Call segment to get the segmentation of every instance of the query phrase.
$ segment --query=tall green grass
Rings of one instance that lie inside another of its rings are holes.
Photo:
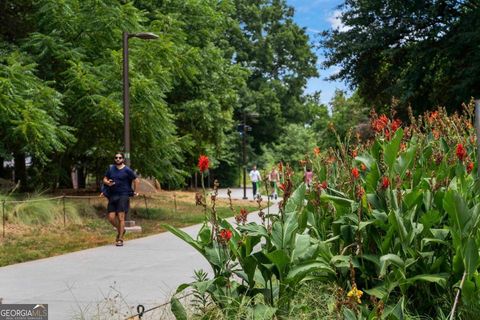
[[[63,223],[65,214],[65,219],[68,223],[81,224],[82,222],[79,206],[77,204],[67,201],[63,205],[63,199],[58,199],[50,200],[40,196],[34,196],[22,202],[11,202],[9,198],[5,203],[5,209],[6,219],[8,223],[31,225],[46,225]]]

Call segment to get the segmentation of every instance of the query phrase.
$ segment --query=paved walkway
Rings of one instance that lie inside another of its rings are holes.
[[[3,298],[3,303],[49,303],[49,320],[84,319],[124,319],[129,307],[133,314],[137,304],[143,304],[147,309],[167,301],[179,284],[192,281],[193,271],[199,269],[211,271],[208,264],[199,253],[171,233],[163,233],[156,235],[128,241],[120,248],[110,245],[76,252],[59,256],[4,267],[0,268],[0,298]],[[182,229],[194,237],[200,229],[200,224]],[[233,189],[232,198],[243,198],[243,189]],[[159,314],[160,311],[155,314],[156,319],[168,318],[167,314]],[[258,214],[252,213],[249,217],[249,221],[258,220]],[[220,196],[226,196],[226,191],[221,189]],[[247,194],[251,200],[251,190],[247,190]]]

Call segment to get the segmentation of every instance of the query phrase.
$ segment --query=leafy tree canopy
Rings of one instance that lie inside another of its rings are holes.
[[[417,112],[440,105],[444,105],[452,110],[460,107],[462,102],[466,102],[473,96],[480,96],[480,82],[477,76],[480,70],[480,53],[478,49],[480,24],[480,3],[476,1],[435,0],[419,1],[390,0],[386,1],[362,1],[346,0],[341,7],[341,20],[344,26],[338,29],[324,32],[322,44],[327,53],[326,66],[341,65],[341,71],[330,78],[347,80],[353,88],[357,88],[360,96],[377,107],[388,105],[393,97],[399,98],[401,111],[411,104]]]

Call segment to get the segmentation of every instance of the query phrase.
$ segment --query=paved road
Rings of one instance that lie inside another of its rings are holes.
[[[200,268],[211,272],[208,264],[201,255],[181,240],[168,232],[126,242],[124,247],[118,248],[112,245],[90,249],[54,257],[8,266],[0,268],[0,298],[3,298],[3,303],[49,303],[49,320],[84,319],[124,319],[126,314],[140,303],[147,308],[155,306],[168,300],[179,284],[192,281],[193,271]],[[182,229],[194,237],[200,229],[200,224]],[[169,318],[164,308],[155,314],[156,319]],[[232,197],[237,199],[243,196],[243,189],[233,189]],[[249,217],[249,221],[258,220],[258,214],[252,213]],[[219,195],[226,196],[226,190],[220,190]],[[251,199],[251,189],[249,194]]]

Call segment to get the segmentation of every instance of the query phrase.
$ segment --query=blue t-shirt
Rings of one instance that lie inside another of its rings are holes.
[[[137,178],[136,174],[127,166],[123,167],[122,169],[118,169],[115,165],[111,165],[105,174],[108,179],[112,179],[115,183],[115,184],[111,186],[109,192],[109,196],[133,196],[132,181]]]

